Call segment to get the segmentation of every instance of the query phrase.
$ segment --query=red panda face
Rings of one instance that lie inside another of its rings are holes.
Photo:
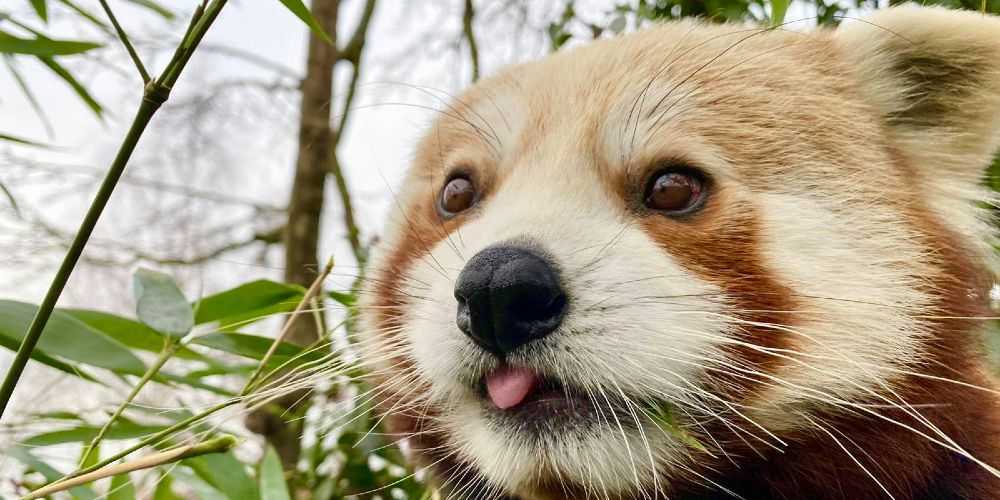
[[[943,323],[939,318],[981,315],[988,285],[979,269],[981,228],[972,201],[979,198],[976,180],[997,141],[1000,95],[1000,21],[930,9],[893,9],[868,24],[810,34],[681,23],[601,42],[518,67],[478,84],[445,110],[420,144],[371,270],[361,325],[393,430],[410,437],[415,451],[456,498],[651,498],[694,485],[736,494],[723,469],[752,458],[787,452],[821,434],[830,450],[851,438],[833,420],[849,415],[861,422],[944,425],[906,411],[917,400],[934,405],[934,395],[910,393],[916,383],[942,378],[968,385],[982,383],[973,372],[938,377],[939,365],[970,349],[974,320]],[[957,64],[964,80],[951,89],[946,72],[929,87],[913,75],[937,75]],[[872,492],[896,487],[856,460]],[[968,33],[935,46],[939,32],[954,33],[958,24]],[[980,460],[962,444],[951,451]]]

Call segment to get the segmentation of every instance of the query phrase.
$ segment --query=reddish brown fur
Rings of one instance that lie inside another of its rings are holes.
[[[908,375],[893,383],[894,393],[971,454],[989,465],[1000,466],[1000,401],[994,392],[958,385],[954,381],[985,388],[995,387],[980,368],[976,331],[984,326],[977,318],[990,315],[986,300],[991,278],[967,244],[923,200],[920,170],[889,138],[852,83],[848,66],[814,57],[828,52],[829,39],[821,38],[795,46],[786,56],[800,61],[802,73],[817,75],[806,91],[792,87],[803,82],[761,77],[776,93],[791,92],[805,100],[782,127],[790,136],[763,143],[758,139],[776,115],[753,116],[754,106],[767,107],[769,96],[741,94],[740,81],[727,81],[709,70],[693,79],[696,83],[714,89],[700,104],[726,118],[747,121],[746,137],[731,129],[716,133],[709,118],[691,125],[681,120],[676,128],[688,127],[729,154],[731,163],[754,168],[737,176],[749,187],[765,192],[769,187],[764,181],[795,167],[781,162],[782,151],[801,150],[843,167],[844,175],[863,174],[870,165],[883,162],[890,168],[873,174],[874,182],[892,183],[892,189],[862,186],[859,190],[904,215],[929,253],[935,274],[924,286],[935,302],[926,312],[932,335],[924,343],[930,361],[920,367],[924,377]],[[780,437],[790,444],[781,453],[763,446],[752,447],[721,424],[709,424],[708,432],[726,444],[726,451],[739,465],[725,458],[699,457],[700,472],[747,499],[874,499],[887,497],[856,461],[837,447],[837,440],[899,500],[1000,500],[1000,480],[984,468],[900,426],[924,427],[904,411],[883,408],[879,413],[895,423],[857,411],[824,409],[809,411],[836,439],[814,427],[790,431]],[[722,188],[703,210],[684,222],[633,213],[640,226],[662,248],[700,278],[721,288],[735,303],[729,305],[734,315],[751,322],[795,326],[798,300],[761,253],[761,219],[752,201]],[[400,201],[408,218],[404,235],[392,246],[374,281],[379,328],[391,342],[405,322],[404,310],[409,300],[398,287],[412,265],[474,215],[475,211],[443,222],[435,208],[436,190],[446,175],[441,158],[485,140],[452,117],[437,125],[422,143],[409,181],[426,189]],[[420,434],[412,441],[423,463],[435,466],[443,477],[478,476],[472,466],[448,454],[449,436],[411,412],[393,413],[390,427],[403,435]],[[486,197],[514,173],[512,168],[500,169],[498,162],[516,164],[536,148],[555,118],[542,105],[527,117],[529,133],[519,135],[511,158],[497,158],[486,153],[462,153],[475,158],[478,183]],[[717,383],[716,391],[733,401],[751,400],[768,381],[757,377],[738,377],[731,374],[706,374]],[[856,124],[856,129],[816,130],[808,120],[808,108],[828,101],[830,94],[842,97],[843,109],[830,112]],[[767,348],[795,349],[797,340],[778,329],[760,326],[735,332],[748,342]],[[756,350],[736,347],[729,351],[738,364],[775,375],[787,362]],[[679,476],[663,494],[686,500],[722,498],[718,490]],[[627,201],[636,182],[607,168],[601,179],[615,199]],[[585,488],[552,482],[538,492],[544,498],[582,498]],[[589,88],[588,92],[596,110],[609,109],[614,90]],[[851,141],[864,141],[877,146],[853,163]],[[596,128],[587,128],[581,144],[596,144]],[[413,361],[401,356],[389,362],[409,371]],[[396,394],[382,403],[384,412],[402,402]],[[828,181],[805,172],[798,180],[804,183]],[[466,98],[469,108],[483,97],[474,93]],[[623,201],[622,212],[635,211]],[[857,403],[881,403],[875,398]],[[738,99],[736,112],[729,108]]]

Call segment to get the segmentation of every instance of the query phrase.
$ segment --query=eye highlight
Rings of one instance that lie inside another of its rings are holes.
[[[647,208],[661,212],[667,215],[683,215],[699,207],[706,194],[706,180],[703,174],[696,170],[684,167],[678,167],[661,170],[652,175],[647,183],[644,195],[644,203]]]
[[[455,215],[472,207],[476,201],[476,189],[472,182],[469,178],[462,176],[451,177],[445,185],[441,192],[439,203],[439,209],[444,217],[450,217]]]

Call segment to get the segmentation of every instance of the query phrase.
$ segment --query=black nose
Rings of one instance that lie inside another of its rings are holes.
[[[558,327],[565,313],[567,300],[555,269],[545,258],[529,250],[514,246],[501,245],[486,248],[470,259],[460,274],[455,289],[455,296],[458,302],[457,324],[462,331],[483,348],[502,357],[530,341],[544,337]]]

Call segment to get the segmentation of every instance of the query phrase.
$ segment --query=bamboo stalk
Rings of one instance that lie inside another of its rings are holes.
[[[169,96],[171,90],[202,38],[227,2],[227,0],[215,0],[198,6],[192,18],[184,38],[159,78],[145,82],[143,97],[130,127],[66,254],[22,341],[0,388],[0,418],[1,420],[25,367],[84,249],[149,122]],[[122,40],[123,44],[128,44],[127,38]]]
[[[133,461],[119,464],[63,480],[43,487],[23,497],[22,500],[34,500],[84,484],[109,477],[154,467],[201,455],[226,452],[235,446],[237,439],[229,434],[191,445],[181,446],[158,453],[146,456]]]

